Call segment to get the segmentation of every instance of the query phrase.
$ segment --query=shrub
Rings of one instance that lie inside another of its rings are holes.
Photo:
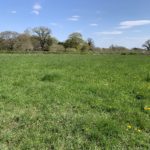
[[[121,55],[127,55],[127,53],[123,52],[122,51]]]
[[[127,55],[136,55],[138,53],[133,52],[131,52]]]
[[[76,52],[77,50],[78,49],[72,48],[66,48],[66,52]]]
[[[55,52],[64,52],[65,50],[65,49],[63,45],[53,44],[49,49],[50,51]]]

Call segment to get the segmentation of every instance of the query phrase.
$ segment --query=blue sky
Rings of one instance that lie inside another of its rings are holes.
[[[14,30],[19,32],[23,32],[26,28],[40,26],[45,26],[49,27],[52,31],[53,36],[57,37],[60,41],[64,41],[70,33],[75,32],[81,32],[85,40],[89,37],[93,38],[96,46],[103,47],[108,47],[112,44],[122,45],[130,48],[135,47],[139,47],[148,39],[150,39],[150,10],[149,8],[150,4],[150,0],[73,0],[11,0],[1,1],[0,10],[0,32],[6,30]]]

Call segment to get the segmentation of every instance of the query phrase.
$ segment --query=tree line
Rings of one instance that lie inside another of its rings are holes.
[[[15,50],[30,51],[49,51],[53,50],[66,51],[69,49],[70,49],[73,51],[82,51],[93,50],[94,48],[94,43],[92,39],[90,38],[89,37],[86,41],[84,40],[83,39],[82,34],[77,32],[70,34],[67,40],[63,42],[60,42],[55,38],[51,36],[51,31],[49,28],[45,27],[36,27],[32,29],[26,29],[23,34],[22,32],[21,34],[14,31],[5,31],[0,33],[0,50],[7,50],[11,51]]]
[[[14,31],[8,31],[0,32],[0,50],[15,51],[60,51],[64,52],[71,51],[79,51],[83,52],[88,51],[98,51],[103,50],[101,49],[96,47],[95,48],[93,39],[89,38],[86,40],[84,40],[81,33],[75,32],[69,35],[67,40],[63,42],[58,41],[57,39],[51,36],[51,29],[50,29],[47,27],[42,26],[40,27],[36,27],[32,29],[27,29],[23,32],[25,33],[18,33]],[[104,50],[120,51],[124,51],[128,50],[127,48],[120,46],[116,46],[112,45],[108,48],[110,49],[103,49]],[[150,40],[147,40],[143,45],[143,46],[146,50],[150,51]],[[139,48],[134,48],[134,50],[139,50]]]

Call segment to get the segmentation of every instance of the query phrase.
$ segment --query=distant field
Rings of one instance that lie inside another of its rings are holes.
[[[134,149],[150,149],[150,110],[147,109],[150,107],[150,56],[144,56],[98,55],[73,55],[69,54],[51,55],[34,54],[30,55],[16,54],[1,54],[0,57],[0,149],[5,150],[81,150],[120,149]]]

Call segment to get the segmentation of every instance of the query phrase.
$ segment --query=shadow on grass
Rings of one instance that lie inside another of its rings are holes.
[[[147,75],[145,79],[146,82],[150,82],[150,73],[147,73]]]
[[[53,82],[59,80],[61,77],[62,76],[58,73],[54,72],[49,74],[44,75],[41,79],[41,81],[46,82]]]

